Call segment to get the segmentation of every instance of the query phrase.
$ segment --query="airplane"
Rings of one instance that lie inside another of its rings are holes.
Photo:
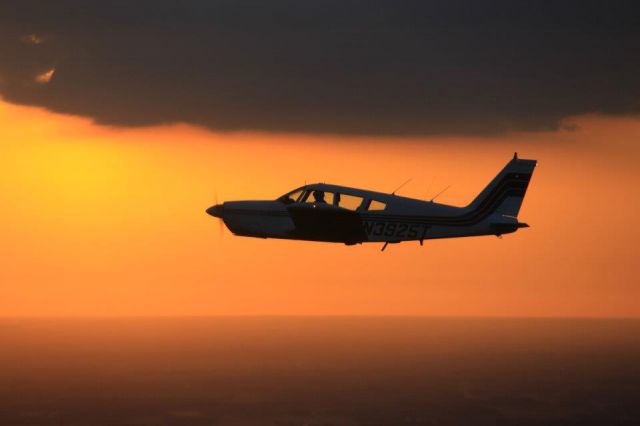
[[[518,220],[518,214],[537,161],[518,158],[517,152],[513,157],[491,182],[465,208],[438,203],[433,200],[420,200],[392,194],[323,183],[308,184],[289,192],[274,200],[258,201],[229,201],[209,207],[206,211],[209,215],[220,218],[234,235],[249,237],[287,239],[339,243],[350,245],[372,242],[383,243],[383,252],[387,245],[408,241],[418,241],[422,246],[424,240],[446,238],[493,235],[499,237],[530,226]]]

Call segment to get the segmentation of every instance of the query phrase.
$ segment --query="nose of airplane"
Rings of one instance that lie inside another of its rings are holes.
[[[223,218],[224,208],[222,204],[218,204],[210,207],[206,210],[206,213],[212,216],[220,218]]]

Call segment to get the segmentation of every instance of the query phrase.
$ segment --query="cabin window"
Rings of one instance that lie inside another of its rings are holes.
[[[330,205],[334,204],[335,197],[334,193],[316,189],[308,189],[299,202],[314,203],[325,203]]]
[[[337,205],[343,208],[351,210],[357,210],[361,205],[363,201],[362,197],[355,196],[344,194],[336,194],[337,201]]]
[[[369,211],[381,211],[385,210],[386,206],[386,203],[377,200],[371,199],[368,208]]]
[[[313,198],[311,195],[313,191],[311,190],[306,190],[304,193],[298,200],[299,203],[312,202],[313,202]]]
[[[335,194],[331,192],[325,192],[325,200],[327,204],[331,204],[331,205],[335,204],[334,199],[335,201]]]

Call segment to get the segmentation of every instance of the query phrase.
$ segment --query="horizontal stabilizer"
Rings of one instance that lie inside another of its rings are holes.
[[[494,219],[490,223],[491,228],[499,235],[514,232],[520,228],[527,228],[530,226],[526,223],[522,222],[518,222],[517,219],[510,216],[503,215],[499,218]]]

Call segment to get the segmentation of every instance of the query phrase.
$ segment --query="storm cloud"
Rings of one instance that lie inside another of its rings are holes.
[[[101,123],[120,126],[140,126],[182,121],[222,131],[234,130],[381,135],[494,134],[517,130],[537,131],[556,128],[563,117],[585,113],[632,114],[640,113],[640,14],[636,2],[568,1],[540,2],[500,1],[250,0],[86,2],[73,0],[53,1],[0,1],[0,94],[10,102],[42,106],[55,111],[88,116]]]

